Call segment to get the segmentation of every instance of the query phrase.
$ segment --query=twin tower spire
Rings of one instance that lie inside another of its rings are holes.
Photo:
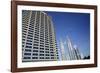
[[[62,60],[78,60],[82,59],[82,56],[77,46],[75,44],[74,46],[70,38],[69,37],[68,35],[67,38],[65,41],[65,44],[64,41],[63,43],[61,39],[60,44],[61,52]]]

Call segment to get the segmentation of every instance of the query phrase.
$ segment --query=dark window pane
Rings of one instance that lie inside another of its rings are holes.
[[[46,57],[46,59],[51,59],[48,57]]]
[[[54,59],[54,57],[51,57],[51,59]]]
[[[24,59],[30,59],[30,57],[24,57]]]
[[[44,54],[40,54],[40,56],[44,56]]]
[[[32,42],[32,40],[27,40],[27,42]]]
[[[25,51],[30,52],[32,51],[29,49],[25,49]]]
[[[32,57],[32,59],[38,59],[38,57]]]
[[[25,43],[28,45],[32,45],[32,43]]]
[[[38,47],[33,47],[33,49],[38,49]]]
[[[24,55],[31,55],[31,53],[24,53]]]
[[[49,54],[46,54],[46,56],[49,56]]]
[[[33,52],[38,52],[38,50],[33,50]]]
[[[32,55],[36,56],[39,54],[35,53]]]
[[[27,38],[27,39],[31,39],[32,40],[34,38],[28,37]]]
[[[40,51],[40,53],[44,53],[44,51]]]
[[[40,57],[40,59],[44,59],[44,57]]]
[[[26,46],[26,48],[32,48],[32,46]]]

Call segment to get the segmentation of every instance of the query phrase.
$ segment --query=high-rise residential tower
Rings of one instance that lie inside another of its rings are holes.
[[[22,11],[22,62],[27,62],[42,61],[55,61],[59,60],[58,51],[56,43],[55,34],[53,23],[51,17],[46,14],[45,12],[39,11],[23,10]]]

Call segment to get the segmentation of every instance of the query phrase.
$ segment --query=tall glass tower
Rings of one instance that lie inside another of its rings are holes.
[[[81,56],[80,52],[79,51],[79,50],[75,44],[74,47],[71,40],[67,35],[67,43],[69,56],[70,60],[78,60],[82,59]]]
[[[22,62],[28,62],[43,61],[55,61],[59,60],[58,51],[56,44],[55,33],[53,23],[51,17],[46,14],[45,12],[37,11],[26,10],[22,10]]]

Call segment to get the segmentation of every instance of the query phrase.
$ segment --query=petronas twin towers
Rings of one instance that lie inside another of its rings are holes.
[[[63,42],[61,40],[60,44],[61,46],[62,60],[78,60],[82,59],[82,57],[80,52],[77,46],[75,44],[74,47],[71,40],[67,35],[67,39],[65,45],[67,45],[65,49],[65,47]],[[65,52],[66,50],[67,52],[68,53]]]

